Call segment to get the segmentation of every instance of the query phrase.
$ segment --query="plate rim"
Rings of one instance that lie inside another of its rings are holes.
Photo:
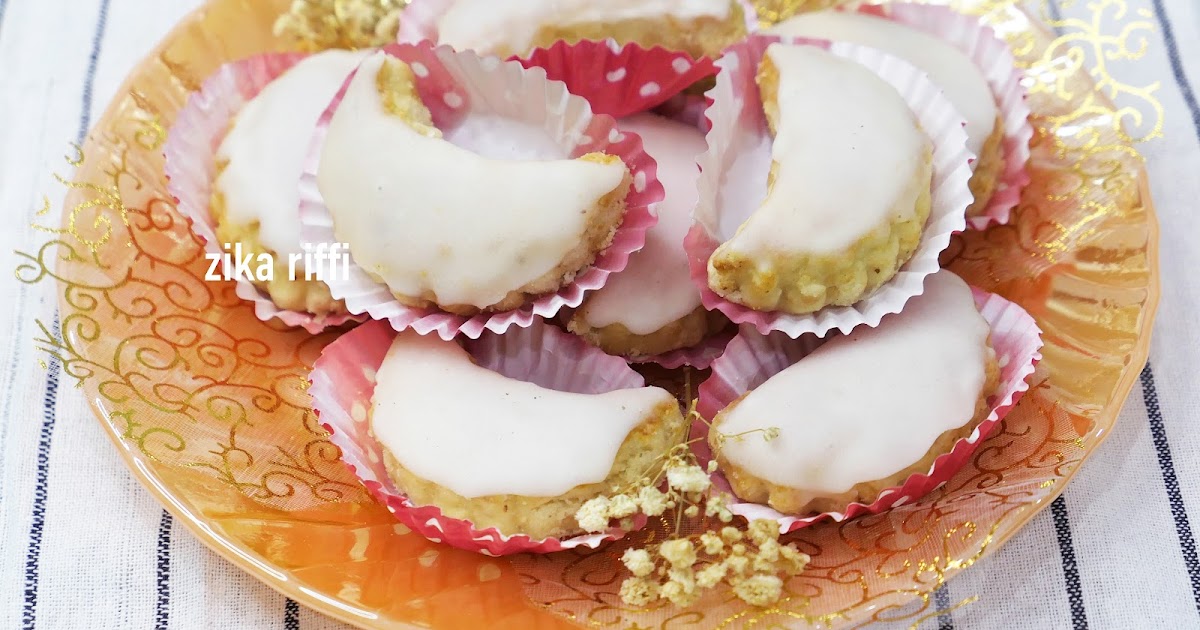
[[[179,522],[208,549],[277,592],[317,612],[359,628],[368,629],[378,627],[418,629],[422,626],[376,616],[366,617],[355,613],[308,588],[289,571],[274,568],[271,562],[236,539],[220,536],[204,526],[191,503],[172,494],[155,472],[136,457],[115,431],[105,408],[89,397],[88,406],[134,478]],[[1161,299],[1160,223],[1150,190],[1149,176],[1144,158],[1131,141],[1129,146],[1137,156],[1137,204],[1146,214],[1147,239],[1146,244],[1148,282],[1137,341],[1108,401],[1095,417],[1109,419],[1114,427],[1149,358],[1150,348]],[[113,98],[89,130],[81,147],[85,156],[98,142],[94,132],[113,117],[122,106],[123,97],[135,84],[135,72],[147,62],[158,57],[194,23],[202,18],[212,0],[205,0],[203,4],[182,17],[135,65],[116,90]],[[1110,429],[1095,436],[1095,444],[1070,471],[1054,484],[1049,493],[1018,516],[1009,530],[992,541],[982,552],[978,560],[993,555],[1054,500],[1060,497],[1087,461],[1114,431]],[[56,304],[60,310],[68,306],[59,280],[55,280]],[[1022,8],[1033,27],[1044,30],[1045,25]],[[1105,105],[1116,107],[1107,95],[1095,91]],[[1095,81],[1088,77],[1088,82],[1095,88]],[[63,213],[70,210],[63,202]]]

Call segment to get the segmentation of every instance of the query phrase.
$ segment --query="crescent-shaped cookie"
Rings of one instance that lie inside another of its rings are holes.
[[[795,46],[776,43],[769,46],[759,68],[758,81],[767,122],[773,136],[767,197],[708,259],[708,286],[724,298],[756,310],[806,314],[831,305],[853,305],[892,278],[917,248],[931,207],[932,145],[898,90],[862,65],[813,46]]]
[[[900,484],[913,472],[926,472],[935,457],[950,451],[955,441],[969,434],[988,412],[987,398],[997,386],[999,368],[990,341],[990,327],[977,310],[969,286],[950,271],[941,271],[927,278],[925,294],[912,299],[903,312],[886,317],[877,328],[858,328],[849,335],[834,338],[730,405],[715,417],[709,439],[722,469],[738,497],[793,514],[839,510],[852,501],[872,502],[882,489]],[[780,430],[769,442],[753,433],[774,427]],[[722,436],[748,435],[740,440]]]
[[[596,394],[567,393],[510,378],[475,364],[470,355],[456,343],[406,331],[396,337],[379,370],[370,416],[371,430],[383,447],[388,474],[416,505],[436,505],[448,516],[470,520],[477,528],[496,527],[500,532],[542,538],[580,532],[573,515],[585,501],[637,481],[682,437],[684,422],[676,399],[668,392],[655,386]]]
[[[610,243],[625,211],[625,199],[631,179],[620,157],[597,153],[577,158],[529,159],[527,148],[494,141],[487,156],[446,140],[414,88],[412,71],[402,62],[380,52],[363,63],[330,121],[317,173],[319,189],[332,217],[335,236],[347,245],[357,264],[389,288],[400,302],[417,307],[435,306],[459,314],[510,310],[568,283]],[[473,124],[478,131],[519,123],[482,120]],[[530,129],[527,135],[533,143],[543,131]]]

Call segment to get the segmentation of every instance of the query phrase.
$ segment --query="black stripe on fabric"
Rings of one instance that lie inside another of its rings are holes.
[[[1200,562],[1194,537],[1175,470],[1171,449],[1167,437],[1153,373],[1148,363],[1140,377],[1153,442],[1157,453],[1158,461],[1167,493],[1171,512],[1185,565],[1189,576],[1195,606],[1200,613]]]
[[[95,83],[95,78],[106,30],[110,0],[101,0],[97,23],[93,36],[82,95],[80,123],[76,135],[76,143],[82,146],[90,126],[90,112],[93,102],[93,95]]]
[[[173,523],[173,519],[169,512],[163,509],[158,530],[156,554],[156,583],[155,630],[166,630],[169,626],[170,578],[171,564],[171,556],[170,549]]]
[[[43,420],[39,436],[36,458],[36,484],[34,492],[34,501],[25,564],[24,602],[22,612],[22,627],[31,630],[36,627],[36,615],[38,592],[39,564],[44,525],[47,494],[47,484],[51,438],[56,420],[55,401],[58,388],[58,376],[60,369],[58,362],[51,362],[48,368],[46,384],[43,395]],[[55,321],[57,329],[57,315]]]
[[[1163,39],[1167,49],[1170,64],[1176,83],[1189,110],[1196,134],[1200,139],[1200,108],[1194,91],[1188,79],[1181,60],[1172,24],[1167,14],[1162,0],[1152,0],[1155,14],[1162,30]]]
[[[934,600],[935,606],[938,611],[945,611],[938,615],[938,630],[954,630],[954,625],[951,610],[950,612],[951,600],[946,584],[944,584],[934,591]]]
[[[285,630],[300,630],[300,619],[299,617],[300,611],[298,603],[288,597],[285,602],[284,621],[284,626]]]
[[[1086,630],[1088,625],[1082,590],[1067,508],[1063,497],[1060,496],[1051,503],[1051,510],[1061,557],[1063,572],[1070,607],[1073,629],[1078,630]]]
[[[1143,395],[1152,434],[1170,505],[1181,550],[1189,576],[1195,605],[1200,613],[1200,562],[1197,558],[1196,544],[1178,482],[1159,400],[1152,366],[1148,362],[1141,375]],[[1154,11],[1161,28],[1175,82],[1189,111],[1197,139],[1200,139],[1200,107],[1194,90],[1183,67],[1172,23],[1161,0],[1153,0]]]
[[[1054,21],[1063,21],[1063,16],[1062,11],[1057,0],[1051,0],[1047,5],[1050,16]],[[1056,32],[1060,30],[1059,28],[1055,28]]]
[[[4,21],[7,5],[7,0],[0,0],[0,39],[3,35],[3,29]]]
[[[34,499],[24,567],[24,601],[22,611],[22,628],[31,630],[36,627],[41,547],[45,524],[45,514],[48,492],[49,459],[56,418],[55,402],[59,383],[60,365],[56,362],[51,362],[48,367],[46,380],[42,398],[43,406],[43,415],[37,448]],[[84,82],[79,128],[76,138],[77,144],[82,144],[89,126],[96,71],[106,28],[110,0],[101,0]],[[52,331],[60,327],[59,316],[56,310]]]

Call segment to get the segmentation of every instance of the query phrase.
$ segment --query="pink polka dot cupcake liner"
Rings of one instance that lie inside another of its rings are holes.
[[[780,331],[793,338],[812,333],[822,337],[836,329],[846,334],[859,325],[877,326],[884,316],[901,311],[908,300],[922,293],[925,278],[940,269],[939,254],[947,248],[953,234],[966,228],[966,210],[974,198],[968,186],[974,154],[967,149],[963,118],[928,76],[909,63],[875,49],[841,42],[757,35],[729,48],[717,64],[719,71],[716,84],[706,95],[711,104],[705,113],[711,125],[707,135],[709,150],[699,158],[702,173],[699,184],[701,201],[694,214],[694,224],[685,241],[693,280],[701,290],[704,307],[719,311],[735,323],[752,325],[761,333]],[[858,303],[843,307],[828,307],[807,315],[758,311],[721,298],[708,286],[708,260],[725,238],[721,226],[743,224],[767,196],[766,179],[753,183],[735,176],[735,164],[769,164],[771,141],[755,76],[767,47],[776,42],[815,46],[862,65],[895,87],[909,105],[933,143],[932,209],[917,249],[895,277]]]
[[[399,303],[387,288],[354,263],[352,243],[349,274],[328,281],[333,297],[344,300],[349,312],[388,321],[397,330],[411,329],[421,334],[435,333],[447,340],[460,336],[478,338],[487,331],[501,333],[513,327],[528,327],[537,320],[555,316],[561,309],[578,307],[587,292],[602,288],[610,274],[624,269],[631,254],[644,246],[647,230],[657,223],[657,216],[650,207],[664,197],[655,161],[644,152],[638,135],[620,132],[613,117],[594,114],[585,100],[569,93],[561,82],[547,80],[545,71],[453,49],[426,43],[391,45],[384,51],[412,67],[416,86],[436,125],[444,131],[456,129],[476,115],[495,116],[524,123],[523,127],[539,129],[537,146],[543,146],[548,138],[562,154],[548,157],[576,157],[592,152],[604,152],[621,158],[632,174],[633,184],[626,199],[627,211],[609,246],[567,286],[514,310],[480,314],[470,317],[450,313],[434,308],[416,308]],[[322,117],[314,136],[301,183],[301,238],[309,243],[336,243],[333,220],[318,191],[316,174],[328,124],[341,101],[340,93]],[[522,139],[503,134],[475,140],[479,142],[520,143]]]
[[[867,514],[876,514],[920,499],[947,482],[969,461],[981,444],[1016,404],[1029,387],[1029,380],[1041,358],[1041,332],[1033,318],[1021,307],[997,295],[971,288],[977,307],[991,329],[991,340],[1000,368],[999,386],[989,398],[990,410],[986,418],[975,427],[970,436],[959,440],[949,452],[936,458],[928,472],[913,474],[899,487],[884,489],[872,504],[851,503],[841,511],[802,516],[783,514],[766,505],[743,501],[735,497],[730,506],[732,512],[749,520],[768,519],[777,521],[782,534],[826,520],[840,522]],[[764,335],[749,327],[745,327],[729,345],[724,355],[713,363],[711,376],[699,388],[697,410],[704,418],[711,419],[720,411],[779,372],[801,360],[822,344],[823,339],[810,335],[795,340],[780,332]],[[709,426],[698,419],[691,427],[693,450],[703,466],[714,458],[707,442]],[[729,483],[719,469],[711,477],[717,491],[734,495]]]
[[[993,92],[1004,127],[1003,150],[1005,165],[994,194],[983,213],[967,218],[968,228],[982,230],[992,225],[1003,225],[1009,222],[1013,209],[1019,204],[1022,191],[1030,181],[1028,166],[1030,155],[1029,144],[1034,132],[1030,119],[1031,111],[1026,101],[1027,92],[1023,84],[1024,73],[1016,66],[1012,51],[1008,44],[978,18],[962,14],[944,6],[904,3],[862,6],[857,11],[889,19],[935,36],[957,48],[973,60],[980,69]]]
[[[646,49],[634,44],[619,46],[613,42],[582,41],[572,45],[561,41],[548,48],[541,48],[518,60],[524,67],[542,67],[551,79],[563,81],[570,92],[588,100],[595,112],[619,118],[653,109],[697,82],[714,75],[716,70],[710,58],[693,59],[686,53],[671,51],[658,47]]]
[[[165,167],[168,191],[176,199],[176,208],[189,222],[194,233],[203,240],[207,254],[224,254],[224,249],[216,234],[216,221],[211,212],[212,187],[216,177],[216,154],[237,113],[270,83],[305,58],[304,54],[263,54],[223,65],[205,81],[199,90],[191,95],[170,130],[164,147]],[[245,278],[237,278],[235,291],[239,298],[253,303],[256,317],[263,321],[277,319],[290,326],[301,327],[314,334],[328,328],[363,319],[352,314],[322,315],[279,308],[267,294]]]
[[[369,417],[375,385],[375,377],[397,333],[386,322],[372,321],[356,328],[326,347],[311,371],[309,393],[313,407],[332,441],[341,451],[342,460],[375,498],[402,523],[432,541],[491,556],[500,556],[518,553],[547,553],[579,547],[595,548],[603,542],[619,538],[626,533],[615,528],[603,534],[582,535],[564,539],[550,538],[537,540],[521,534],[503,534],[495,528],[479,528],[467,520],[448,517],[436,506],[417,506],[390,480],[383,462],[383,448],[369,432]],[[561,391],[591,394],[644,386],[644,380],[621,359],[606,354],[543,322],[502,335],[490,334],[462,343],[479,365],[513,378]]]

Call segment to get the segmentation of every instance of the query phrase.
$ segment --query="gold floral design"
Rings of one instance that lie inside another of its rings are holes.
[[[408,0],[295,0],[287,12],[280,16],[275,23],[274,28],[276,34],[294,41],[301,49],[312,51],[330,48],[364,48],[382,46],[395,40],[402,9],[408,4]]]
[[[945,259],[962,275],[1027,307],[1045,331],[1044,357],[1029,393],[961,473],[924,500],[849,523],[816,525],[783,538],[812,559],[805,572],[785,582],[780,602],[768,608],[750,608],[720,588],[683,610],[660,600],[639,609],[620,602],[624,551],[662,540],[673,524],[660,523],[603,549],[500,560],[462,552],[411,535],[367,495],[340,462],[306,402],[306,371],[336,331],[317,337],[258,320],[227,283],[203,283],[203,249],[165,191],[160,147],[183,101],[219,63],[260,52],[286,50],[295,44],[272,34],[272,26],[290,8],[287,0],[214,0],[180,25],[133,75],[80,150],[67,156],[76,174],[60,179],[68,191],[60,222],[51,219],[49,199],[35,218],[49,240],[21,254],[16,277],[55,286],[60,304],[59,327],[40,321],[36,344],[95,405],[101,422],[136,475],[202,540],[245,569],[307,605],[357,625],[543,628],[588,626],[662,628],[691,624],[712,628],[806,624],[860,626],[882,620],[915,625],[936,614],[932,591],[999,545],[1058,493],[1111,427],[1144,359],[1157,296],[1156,228],[1134,142],[1160,136],[1163,116],[1154,85],[1140,86],[1119,80],[1117,68],[1145,53],[1149,21],[1121,0],[1095,0],[1061,20],[1046,18],[1055,35],[1012,0],[961,0],[956,6],[981,16],[1011,43],[1029,78],[1036,130],[1031,167],[1033,178],[1011,225],[957,237]],[[824,0],[759,0],[766,19],[825,4]]]

